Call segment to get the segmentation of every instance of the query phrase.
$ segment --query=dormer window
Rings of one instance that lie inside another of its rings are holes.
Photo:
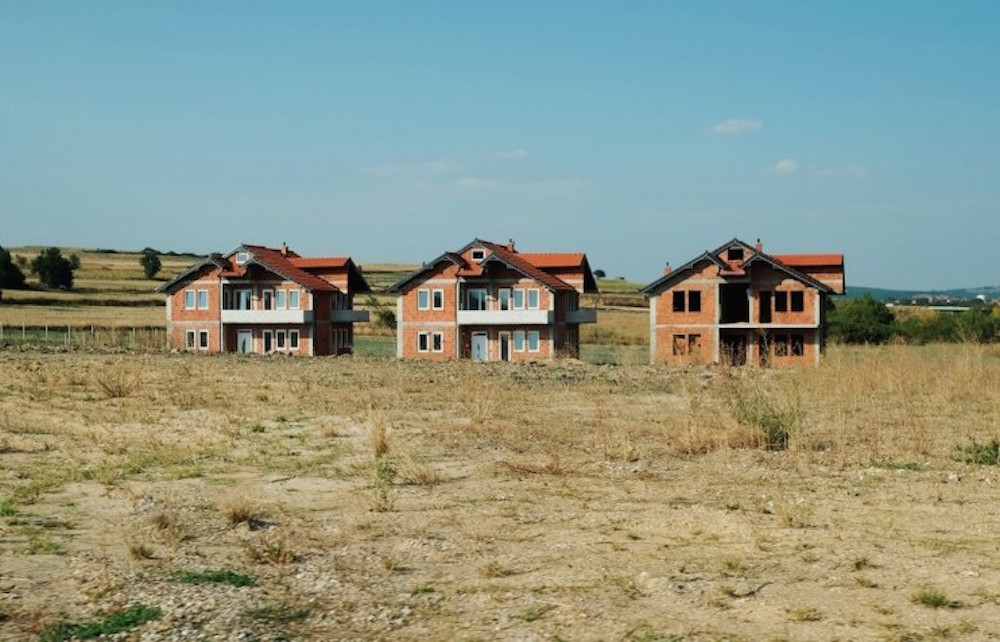
[[[733,247],[728,249],[727,256],[727,260],[731,262],[734,261],[742,261],[744,258],[744,252],[743,248],[739,247]]]
[[[471,258],[473,261],[480,262],[484,260],[486,256],[486,250],[481,248],[476,248],[471,250]]]
[[[238,266],[242,266],[246,264],[249,260],[249,253],[245,251],[240,251],[236,253],[236,263]]]

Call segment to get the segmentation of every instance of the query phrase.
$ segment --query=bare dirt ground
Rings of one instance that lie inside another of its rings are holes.
[[[119,635],[125,639],[937,640],[987,640],[1000,638],[1000,467],[964,460],[1000,436],[1000,348],[954,347],[832,348],[819,370],[781,371],[592,366],[575,363],[521,365],[426,364],[352,358],[304,359],[1,352],[0,366],[0,639],[66,639],[68,623],[107,622],[109,616],[143,604],[156,614]],[[195,572],[228,571],[226,581],[195,582]]]

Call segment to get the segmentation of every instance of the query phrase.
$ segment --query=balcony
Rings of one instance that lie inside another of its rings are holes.
[[[458,310],[458,325],[547,325],[552,323],[554,319],[554,313],[546,310]]]
[[[571,310],[566,312],[566,322],[572,324],[597,323],[597,313],[596,309],[579,309],[577,310]]]
[[[222,310],[221,315],[222,323],[245,324],[304,324],[313,322],[313,310]]]
[[[355,323],[368,322],[370,318],[369,311],[365,310],[346,310],[339,309],[335,310],[331,310],[330,320],[334,323]]]

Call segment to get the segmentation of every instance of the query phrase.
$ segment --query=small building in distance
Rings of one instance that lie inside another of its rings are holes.
[[[672,271],[667,265],[664,275],[641,290],[650,300],[650,363],[711,363],[775,365],[818,364],[824,337],[827,297],[845,293],[843,254],[767,254],[758,240],[755,246],[734,239],[711,251],[707,251]]]
[[[516,250],[513,241],[502,244],[476,239],[455,252],[445,252],[390,288],[397,296],[397,357],[438,360],[469,359],[476,361],[515,361],[562,357],[579,358],[579,324],[596,322],[596,309],[580,309],[580,294],[597,293],[597,286],[585,253],[524,253]]]
[[[166,307],[169,346],[173,349],[217,353],[286,354],[304,356],[340,354],[353,351],[353,323],[368,321],[368,312],[354,310],[353,296],[372,291],[361,272],[349,257],[302,257],[283,245],[280,249],[244,244],[227,254],[213,254],[156,290],[167,294]]]

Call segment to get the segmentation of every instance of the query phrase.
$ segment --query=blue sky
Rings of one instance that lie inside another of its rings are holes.
[[[0,52],[0,243],[197,251],[229,250],[241,241],[289,245],[304,254],[351,254],[359,261],[420,262],[477,237],[503,241],[513,237],[522,250],[586,250],[594,267],[644,283],[657,277],[665,260],[677,265],[736,236],[778,252],[844,252],[851,284],[906,288],[938,288],[1000,284],[1000,37],[1000,2],[884,2],[543,2],[33,2],[3,2]]]

